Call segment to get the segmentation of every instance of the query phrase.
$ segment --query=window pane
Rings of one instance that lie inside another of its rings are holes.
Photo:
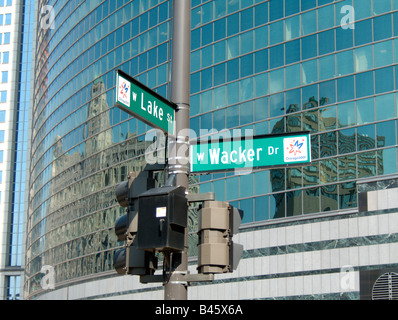
[[[253,195],[254,194],[253,185],[253,174],[249,174],[247,175],[241,175],[240,178],[240,197],[249,197]]]
[[[395,103],[394,94],[387,94],[389,95],[384,95],[376,97],[376,119],[377,121],[381,120],[390,119],[395,117]]]
[[[284,21],[282,19],[281,21],[273,23],[270,26],[270,45],[276,44],[282,42],[283,42],[284,38],[284,24],[283,26]]]
[[[335,6],[331,5],[318,9],[318,30],[322,30],[330,28],[334,26],[334,7]]]
[[[294,39],[300,36],[300,15],[298,15],[293,17],[292,17],[285,20],[285,40],[287,41],[293,39]]]
[[[268,24],[267,26],[261,27],[255,30],[255,49],[259,49],[264,48],[268,46]]]
[[[334,55],[330,55],[319,59],[319,73],[320,79],[318,80],[324,80],[332,78],[335,76],[335,57]]]
[[[304,193],[300,190],[292,192],[288,192],[286,195],[287,208],[286,209],[286,215],[287,217],[301,215],[302,213],[302,193]]]
[[[393,42],[391,41],[385,41],[387,42],[382,42],[374,45],[375,66],[375,68],[376,68],[392,64],[393,62]]]
[[[285,16],[293,15],[294,14],[299,12],[300,10],[300,2],[296,0],[285,0]]]
[[[383,148],[381,147],[391,146],[396,144],[396,127],[395,129],[396,122],[394,119],[393,121],[389,121],[380,123],[378,123],[376,127],[377,135],[377,147]]]
[[[268,68],[268,51],[269,50],[265,49],[255,53],[255,72],[258,73],[264,71],[266,71]]]
[[[380,93],[387,92],[394,90],[394,76],[393,67],[389,67],[389,68],[380,69],[375,71],[375,88],[376,94]]]
[[[356,49],[355,50],[354,56],[355,58],[355,72],[360,72],[368,70],[373,68],[373,50],[372,45],[368,45],[370,46],[366,46]]]
[[[317,77],[318,73],[317,68],[317,60],[313,60],[302,63],[302,83],[303,85],[312,83],[317,81]]]
[[[377,151],[378,156],[376,158],[381,160],[377,162],[377,166],[378,174],[380,175],[393,174],[397,172],[397,152],[396,148],[390,148],[392,149],[387,149],[379,151]]]
[[[392,28],[391,15],[387,14],[389,15],[384,15],[373,19],[374,29],[374,41],[376,41],[388,38],[392,36]]]
[[[369,96],[374,94],[373,76],[373,72],[371,71],[369,72],[361,73],[356,75],[356,97],[359,98],[366,96]]]
[[[280,70],[276,70],[269,73],[270,77],[270,92],[271,94],[274,93],[281,91],[284,89],[284,70],[282,69],[278,69]]]
[[[375,144],[376,139],[375,138],[375,126],[376,125],[372,124],[371,125],[361,126],[357,128],[357,150],[360,151],[365,150],[374,149],[376,145]]]
[[[349,29],[337,28],[336,31],[336,48],[337,50],[341,50],[349,48],[353,46],[353,30],[348,28]]]
[[[7,102],[7,91],[1,91],[0,94],[0,102],[3,103]]]
[[[255,96],[257,97],[262,96],[268,94],[268,73],[265,73],[255,77]]]
[[[334,30],[330,30],[320,33],[319,34],[319,55],[322,55],[333,52],[335,49],[334,45],[335,43]]]
[[[344,127],[348,126],[355,125],[355,103],[353,102],[347,102],[349,103],[339,104],[337,109],[338,123],[339,127]]]
[[[279,45],[270,48],[270,68],[276,68],[282,66],[284,62],[284,45]]]
[[[270,219],[284,218],[285,216],[285,195],[284,193],[280,193],[278,194],[274,194],[270,196]]]
[[[321,187],[321,211],[325,212],[328,211],[333,211],[338,209],[337,194],[337,186],[335,185],[331,185],[327,186]]]
[[[300,40],[295,40],[285,44],[285,63],[288,64],[289,64],[300,61],[300,51],[301,53],[300,44]]]
[[[263,120],[264,119],[268,118],[268,104],[269,98],[267,97],[266,97],[259,99],[255,100],[255,121]]]
[[[240,203],[240,209],[243,210],[244,214],[243,213],[242,223],[246,223],[253,222],[254,219],[253,214],[254,213],[253,208],[253,203],[254,199],[250,198],[251,199],[241,200]]]
[[[342,101],[349,100],[354,98],[354,77],[352,76],[348,76],[350,77],[345,77],[337,80],[337,99],[338,101]]]
[[[10,40],[11,34],[9,33],[4,33],[4,44],[10,44]]]
[[[255,221],[261,221],[268,220],[269,218],[269,196],[265,196],[261,197],[255,198]]]
[[[270,9],[270,21],[276,20],[282,18],[283,16],[283,1],[277,0],[271,0],[269,1]]]
[[[240,198],[239,197],[239,176],[238,176],[226,180],[226,189],[227,187],[226,200],[228,201],[236,199]]]
[[[349,51],[342,52],[336,55],[337,59],[337,75],[340,76],[349,74],[354,72],[353,66],[354,68],[353,57],[353,53],[350,49]]]
[[[2,74],[2,82],[4,83],[8,82],[8,71],[3,71]]]
[[[300,64],[296,64],[289,67],[286,67],[285,71],[286,81],[286,89],[290,89],[291,88],[300,86]]]
[[[316,32],[316,10],[313,10],[306,13],[303,13],[301,16],[301,35],[305,35]]]
[[[369,123],[375,121],[375,106],[373,97],[372,98],[366,99],[360,100],[356,102],[357,112],[357,124],[362,124]]]
[[[237,57],[239,54],[239,36],[234,36],[236,37],[229,38],[227,41],[227,58],[230,59]]]
[[[372,42],[372,20],[369,19],[364,21],[358,22],[355,25],[355,45],[359,46],[360,45]]]
[[[301,46],[302,52],[302,58],[303,60],[311,58],[316,56],[317,54],[317,35],[311,35],[313,36],[309,36],[302,38],[302,48]]]
[[[319,212],[319,188],[310,188],[312,189],[308,189],[304,190],[303,207],[303,213],[306,214],[317,212]]]
[[[335,80],[330,81],[324,82],[319,84],[320,104],[321,105],[332,104],[336,102],[336,96],[335,89],[336,91],[335,84]]]
[[[371,17],[372,15],[372,0],[363,0],[359,1],[354,1],[355,18],[358,20],[368,17]]]

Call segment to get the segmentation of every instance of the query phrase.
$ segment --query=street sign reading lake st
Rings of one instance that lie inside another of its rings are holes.
[[[267,167],[279,167],[309,163],[311,162],[311,138],[307,131],[302,133],[286,134],[268,135],[262,136],[241,138],[237,139],[235,138],[223,140],[204,141],[191,144],[190,151],[190,165],[191,173],[222,171],[241,169],[249,169]]]
[[[121,109],[151,126],[161,130],[170,135],[175,135],[175,115],[176,105],[158,94],[122,71],[118,69],[117,73],[116,88],[116,105]]]

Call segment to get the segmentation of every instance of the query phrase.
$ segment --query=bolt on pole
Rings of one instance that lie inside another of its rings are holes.
[[[173,0],[173,25],[172,48],[171,99],[177,105],[175,138],[171,139],[169,161],[169,174],[176,174],[176,185],[184,187],[188,192],[189,182],[189,143],[190,89],[190,45],[191,37],[190,33],[191,17],[191,0]],[[164,300],[187,300],[188,292],[188,285],[185,277],[188,272],[188,230],[186,227],[184,236],[185,238],[184,248],[183,252],[164,253],[166,259],[169,263],[170,271],[170,276],[169,280],[164,287]]]

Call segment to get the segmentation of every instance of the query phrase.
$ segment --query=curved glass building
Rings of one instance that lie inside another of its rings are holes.
[[[191,4],[191,127],[198,136],[210,129],[250,129],[257,135],[306,131],[311,133],[312,161],[310,165],[256,171],[250,174],[217,173],[191,177],[192,188],[201,192],[215,191],[217,200],[227,201],[245,211],[237,242],[244,244],[245,250],[237,272],[216,277],[217,281],[188,288],[190,299],[303,299],[358,299],[367,296],[361,283],[378,272],[398,268],[397,135],[398,0],[190,0]],[[29,210],[28,219],[25,297],[70,299],[93,298],[163,298],[162,285],[141,285],[136,277],[118,277],[112,266],[113,251],[120,246],[113,231],[115,219],[123,213],[114,199],[117,184],[127,179],[128,171],[140,171],[145,164],[145,133],[151,128],[113,106],[115,98],[116,69],[121,69],[165,97],[169,96],[172,29],[172,1],[154,0],[87,0],[61,1],[39,1],[38,12],[53,13],[52,24],[38,29],[36,53]],[[191,248],[191,272],[195,273],[195,248]],[[38,27],[46,19],[44,15],[38,17]]]

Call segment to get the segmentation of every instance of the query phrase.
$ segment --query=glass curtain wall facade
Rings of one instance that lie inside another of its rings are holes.
[[[34,3],[29,1],[18,1],[6,0],[0,2],[0,68],[2,76],[0,86],[0,211],[1,219],[0,282],[0,299],[20,300],[23,296],[24,255],[25,243],[25,219],[27,196],[25,191],[28,186],[26,178],[28,168],[29,140],[30,92],[32,49],[33,39]]]
[[[192,18],[192,103],[191,122],[193,129],[214,128],[218,130],[235,128],[252,129],[255,135],[302,131],[310,131],[312,136],[312,164],[303,167],[261,171],[239,177],[221,173],[200,177],[200,192],[214,191],[218,200],[228,200],[245,210],[244,222],[253,222],[356,208],[358,203],[356,181],[362,178],[397,174],[396,94],[395,77],[397,23],[398,15],[392,11],[398,9],[398,1],[333,1],[329,0],[307,1],[249,1],[236,2],[214,1],[207,2],[193,1]],[[355,13],[355,24],[341,27],[348,13],[341,9],[348,4]]]
[[[115,98],[116,69],[121,69],[166,97],[168,93],[170,38],[170,1],[151,0],[131,1],[74,0],[70,1],[39,1],[33,117],[32,151],[28,221],[25,297],[31,297],[51,287],[52,282],[56,285],[112,270],[114,248],[120,246],[112,228],[117,217],[124,213],[115,200],[115,192],[117,184],[127,179],[128,172],[141,170],[144,164],[144,152],[148,143],[143,140],[148,127],[141,122],[113,107]],[[45,283],[41,280],[46,275],[53,277]]]
[[[312,163],[305,166],[257,171],[246,175],[223,173],[191,177],[192,188],[203,192],[215,192],[217,200],[227,201],[245,211],[241,232],[247,248],[240,265],[242,277],[231,275],[231,282],[245,287],[258,281],[268,281],[283,268],[273,269],[254,275],[247,270],[259,271],[251,264],[256,259],[285,259],[290,249],[302,256],[322,249],[328,255],[331,244],[349,248],[343,238],[330,233],[330,242],[322,241],[324,235],[307,239],[308,233],[297,237],[297,243],[289,247],[290,240],[282,241],[280,246],[272,239],[253,243],[255,234],[280,231],[288,238],[287,228],[304,229],[344,217],[358,219],[358,186],[360,182],[397,178],[397,114],[398,10],[398,0],[235,0],[191,0],[191,129],[200,137],[201,130],[252,129],[255,135],[311,131]],[[108,1],[41,1],[38,6],[51,5],[55,13],[54,28],[38,31],[36,57],[32,148],[25,295],[32,298],[44,292],[42,267],[53,267],[56,287],[112,271],[113,252],[119,245],[113,231],[114,221],[123,213],[114,199],[116,185],[127,178],[127,172],[141,170],[145,163],[143,153],[149,142],[144,137],[149,127],[113,107],[115,96],[115,69],[121,69],[167,98],[169,94],[171,38],[171,1]],[[340,265],[320,270],[315,264],[304,269],[305,261],[291,272],[298,277],[338,274]],[[244,294],[242,289],[241,298],[266,298],[273,295],[269,292]],[[369,239],[356,236],[353,247]],[[196,242],[195,230],[191,230],[191,244]],[[311,297],[326,297],[321,294],[308,293]],[[348,219],[341,218],[341,225],[348,225]],[[353,298],[358,298],[358,290],[354,290]],[[230,291],[219,297],[230,297]],[[335,292],[328,297],[341,297]],[[197,250],[190,248],[192,257]]]

